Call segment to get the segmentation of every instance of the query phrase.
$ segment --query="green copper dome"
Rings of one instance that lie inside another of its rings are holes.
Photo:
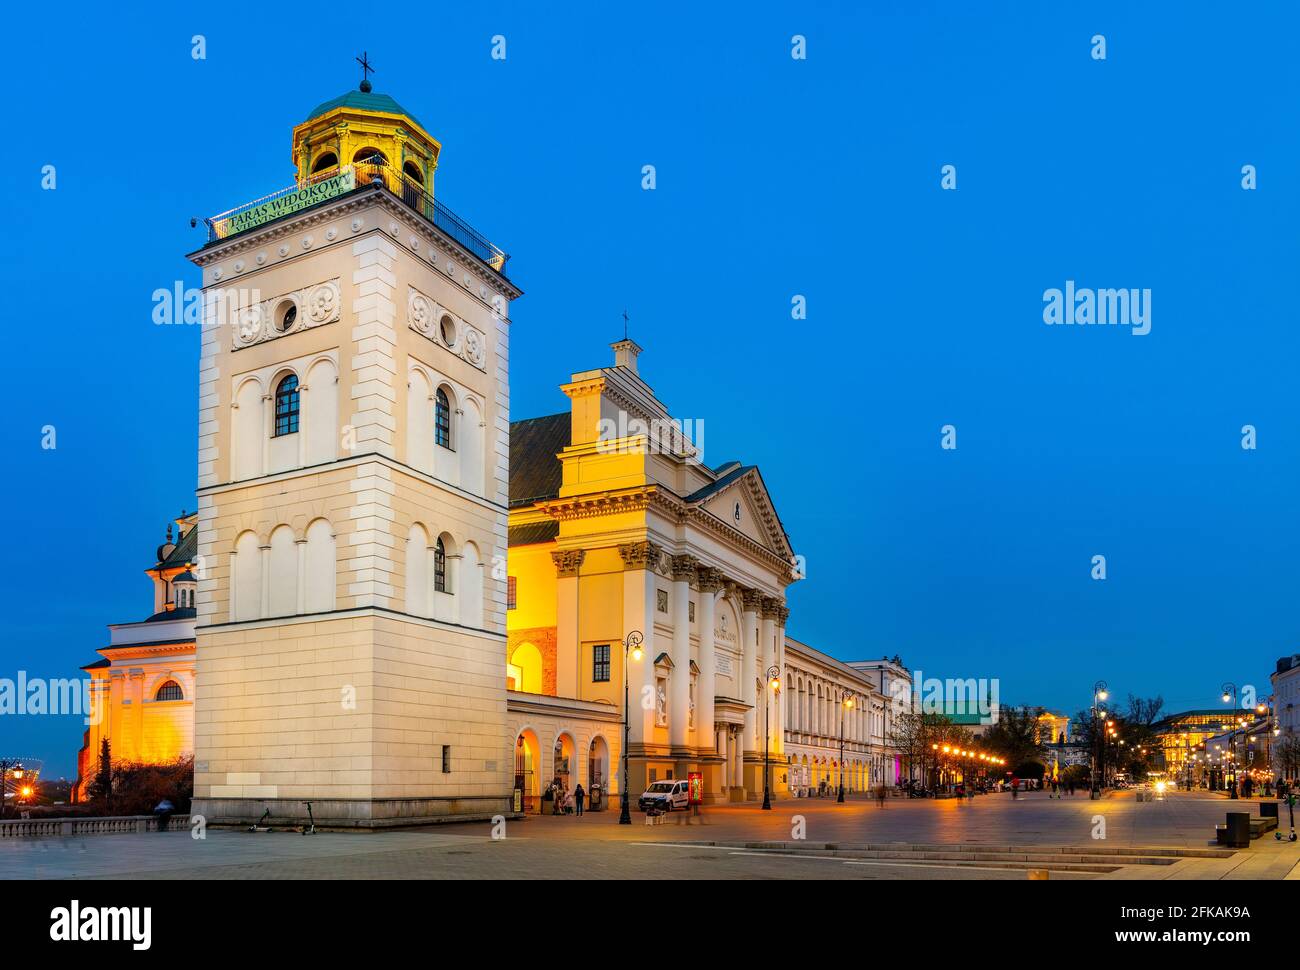
[[[357,90],[351,90],[343,95],[323,103],[312,110],[304,121],[310,121],[337,108],[346,107],[361,110],[403,115],[422,128],[423,126],[417,118],[388,95]]]

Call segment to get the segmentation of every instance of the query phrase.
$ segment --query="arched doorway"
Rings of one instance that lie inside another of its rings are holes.
[[[540,810],[539,747],[537,737],[532,730],[526,729],[517,736],[515,751],[515,774],[514,787],[522,792],[523,810],[527,813],[535,813]]]
[[[596,735],[590,742],[588,754],[588,797],[593,811],[600,811],[606,807],[611,786],[611,782],[608,744],[602,736]]]
[[[576,751],[572,737],[566,733],[561,733],[556,737],[553,753],[553,780],[557,780],[563,790],[571,794],[578,781],[575,755]]]

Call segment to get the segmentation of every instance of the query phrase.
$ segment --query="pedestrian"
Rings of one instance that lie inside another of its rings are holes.
[[[162,832],[167,831],[170,819],[174,811],[174,804],[164,797],[153,810],[157,820],[157,831]]]
[[[1019,777],[1013,777],[1011,783],[1013,801],[1018,798],[1019,788]]]
[[[884,808],[885,806],[887,794],[887,790],[884,784],[878,784],[875,791],[877,804],[879,808]]]
[[[586,797],[586,793],[580,783],[576,787],[574,793],[574,800],[576,808],[576,816],[582,816],[584,812],[584,802]]]

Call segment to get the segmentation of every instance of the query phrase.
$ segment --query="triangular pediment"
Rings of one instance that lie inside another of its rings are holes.
[[[732,480],[723,484],[701,500],[701,506],[707,512],[785,561],[791,561],[794,555],[771,498],[756,467],[750,467],[734,474]]]

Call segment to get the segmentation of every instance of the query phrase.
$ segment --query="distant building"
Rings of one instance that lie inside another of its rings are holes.
[[[1300,734],[1300,653],[1278,659],[1275,672],[1270,679],[1273,687],[1274,711],[1280,737],[1294,737]]]
[[[1227,729],[1232,712],[1220,709],[1198,709],[1170,715],[1154,723],[1151,728],[1155,736],[1156,754],[1155,763],[1172,775],[1179,773],[1186,774],[1188,761],[1192,763],[1191,772],[1194,780],[1198,780],[1206,762],[1206,741]]]

